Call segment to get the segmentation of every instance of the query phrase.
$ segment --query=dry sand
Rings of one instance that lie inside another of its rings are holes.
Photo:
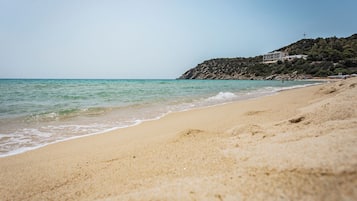
[[[0,200],[357,200],[357,77],[333,83],[282,92],[276,95],[207,108],[171,114],[159,120],[146,122],[141,125],[94,136],[77,139],[51,145],[36,150],[13,156],[0,159]]]

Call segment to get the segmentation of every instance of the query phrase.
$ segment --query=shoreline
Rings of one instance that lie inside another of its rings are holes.
[[[81,200],[99,200],[103,199],[126,200],[145,200],[149,199],[164,200],[205,200],[210,199],[237,200],[241,199],[276,200],[277,196],[292,200],[320,199],[329,194],[332,200],[339,200],[343,197],[353,199],[357,198],[357,193],[354,187],[357,182],[357,140],[354,134],[357,130],[355,102],[357,79],[351,78],[342,81],[278,92],[272,95],[186,111],[171,113],[157,120],[146,121],[138,125],[101,134],[60,142],[16,155],[0,158],[0,178],[2,182],[0,192],[6,200],[72,199]]]
[[[322,82],[317,80],[310,80],[316,83],[290,86],[286,87],[281,87],[280,89],[276,89],[269,91],[265,91],[257,92],[262,89],[252,91],[247,93],[247,92],[236,97],[231,100],[224,102],[219,102],[211,104],[206,105],[201,103],[206,101],[219,95],[219,94],[196,102],[197,105],[189,108],[185,108],[178,110],[173,111],[169,110],[164,113],[152,118],[146,119],[138,119],[131,124],[106,129],[102,131],[75,136],[72,136],[64,139],[60,139],[44,144],[39,144],[35,146],[31,147],[24,147],[18,150],[14,150],[0,156],[0,158],[3,158],[20,154],[54,144],[71,140],[79,138],[87,137],[95,135],[99,135],[114,131],[131,127],[136,126],[148,121],[153,121],[158,120],[172,113],[189,111],[197,109],[201,109],[218,106],[232,103],[242,101],[259,98],[267,96],[270,96],[283,91],[313,86],[322,84]],[[305,82],[308,80],[300,80],[299,81]]]

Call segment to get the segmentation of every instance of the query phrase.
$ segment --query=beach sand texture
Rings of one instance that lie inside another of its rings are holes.
[[[145,122],[139,125],[102,134],[54,144],[21,154],[0,159],[0,200],[357,200],[357,77],[345,80],[315,86],[281,92],[275,95],[206,108],[170,114],[159,120]]]

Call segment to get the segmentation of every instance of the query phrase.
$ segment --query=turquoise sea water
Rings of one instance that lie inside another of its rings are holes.
[[[171,112],[180,111],[209,106],[271,94],[280,90],[309,85],[314,83],[307,81],[249,81],[227,80],[49,80],[24,80],[2,79],[0,83],[0,157],[16,154],[52,143],[83,136],[100,133],[114,129],[122,128],[138,124],[143,121],[157,119]]]

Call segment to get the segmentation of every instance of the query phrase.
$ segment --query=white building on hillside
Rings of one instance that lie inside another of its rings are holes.
[[[264,63],[275,62],[279,60],[283,60],[284,57],[289,55],[287,54],[289,53],[278,51],[273,51],[275,52],[271,52],[267,54],[264,54],[263,57],[263,61]]]
[[[304,59],[307,59],[308,56],[306,55],[289,55],[291,56],[287,56],[283,57],[283,60],[288,60],[291,61],[289,60],[302,59],[300,58]]]
[[[275,51],[273,52],[269,52],[271,53],[265,54],[263,56],[263,63],[273,63],[279,61],[279,60],[282,61],[288,60],[289,61],[297,59],[307,59],[307,55],[288,55],[288,53],[287,52]]]

